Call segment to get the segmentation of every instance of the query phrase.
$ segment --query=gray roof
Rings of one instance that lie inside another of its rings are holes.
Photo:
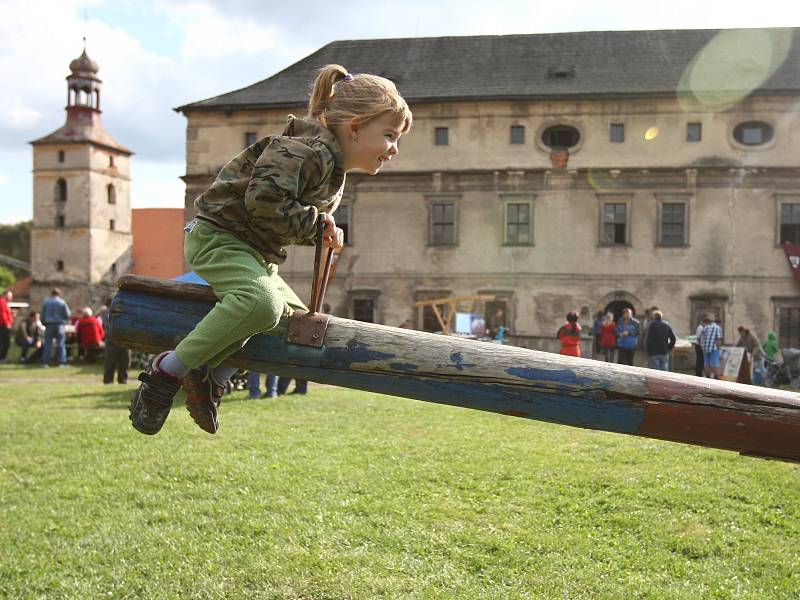
[[[333,42],[268,78],[241,89],[179,107],[176,111],[209,110],[294,106],[306,104],[315,69],[329,63],[340,63],[353,73],[366,72],[391,78],[409,103],[479,99],[559,99],[589,97],[674,96],[682,76],[695,57],[721,31],[728,35],[742,34],[742,40],[733,44],[737,54],[726,67],[722,64],[719,72],[727,73],[721,85],[736,88],[741,80],[746,80],[760,54],[759,49],[771,45],[787,58],[773,74],[759,86],[757,93],[796,93],[800,88],[800,28],[758,30],[676,30],[591,32],[486,36],[355,40]],[[770,39],[770,44],[758,44],[760,31]],[[725,53],[716,60],[725,63]]]

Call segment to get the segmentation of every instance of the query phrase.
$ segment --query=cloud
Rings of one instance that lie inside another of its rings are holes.
[[[4,185],[9,183],[10,179],[8,176],[0,174],[0,185]]]

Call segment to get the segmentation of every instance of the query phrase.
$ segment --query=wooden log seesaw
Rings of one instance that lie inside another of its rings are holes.
[[[255,336],[225,364],[241,368],[334,385],[590,429],[621,433],[737,451],[749,456],[800,462],[800,395],[789,392],[608,363],[344,319],[315,312],[313,301],[311,313],[285,318],[276,329]],[[208,286],[124,275],[109,311],[112,341],[131,349],[154,353],[173,348],[218,301]]]

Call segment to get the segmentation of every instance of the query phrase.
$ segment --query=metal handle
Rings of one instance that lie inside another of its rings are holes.
[[[317,239],[316,243],[314,269],[312,281],[312,292],[310,304],[310,313],[312,314],[320,312],[327,286],[334,253],[332,248],[328,248],[322,278],[322,280],[319,279],[321,258],[323,249],[323,234],[325,226],[325,218],[321,213],[317,226]]]

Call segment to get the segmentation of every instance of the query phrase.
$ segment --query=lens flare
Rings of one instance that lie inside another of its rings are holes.
[[[655,139],[660,133],[660,129],[656,126],[652,126],[647,129],[644,135],[644,139],[647,141],[651,141]]]
[[[685,111],[711,110],[718,111],[726,110],[746,97],[772,76],[787,59],[792,45],[793,33],[791,29],[742,29],[723,31],[713,37],[691,62],[680,79],[677,90],[679,101]]]

